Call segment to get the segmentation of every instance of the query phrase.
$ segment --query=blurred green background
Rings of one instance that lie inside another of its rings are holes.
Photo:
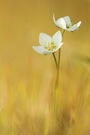
[[[89,42],[90,34],[90,0],[4,0],[0,0],[0,135],[65,135],[90,135],[90,130],[89,128],[90,124],[90,120],[89,116],[90,112],[90,87],[89,83],[90,75],[90,40]],[[74,25],[79,21],[83,21],[78,31],[72,32],[65,32],[63,40],[64,43],[62,47],[61,58],[60,80],[59,105],[60,111],[59,109],[58,120],[59,116],[63,116],[63,127],[60,121],[52,120],[52,112],[50,107],[53,103],[52,99],[51,101],[53,83],[56,70],[55,67],[52,55],[46,55],[48,56],[40,55],[32,49],[32,45],[39,45],[39,33],[42,32],[46,33],[52,36],[56,31],[60,30],[54,24],[52,17],[55,12],[56,19],[68,15],[71,19]],[[73,123],[70,121],[74,121],[74,125],[70,123]],[[77,114],[78,107],[80,109]],[[69,126],[67,125],[69,120]],[[56,124],[50,124],[54,122]]]

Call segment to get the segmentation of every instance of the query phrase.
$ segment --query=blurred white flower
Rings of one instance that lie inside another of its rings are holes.
[[[33,46],[33,49],[40,54],[48,54],[56,52],[60,47],[61,49],[61,47],[63,43],[61,43],[62,41],[62,35],[60,31],[57,32],[51,37],[48,35],[44,33],[40,33],[39,38],[39,42],[40,46]]]
[[[62,18],[59,18],[56,22],[55,17],[55,15],[53,13],[53,20],[56,26],[67,31],[71,31],[70,32],[77,30],[81,24],[81,21],[80,21],[77,23],[73,25],[72,24],[69,16],[66,16]]]

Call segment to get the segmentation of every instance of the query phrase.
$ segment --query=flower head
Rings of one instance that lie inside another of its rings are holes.
[[[67,31],[71,31],[70,32],[77,30],[81,24],[81,21],[80,21],[77,23],[73,25],[72,24],[69,16],[66,16],[62,18],[59,18],[56,22],[55,17],[53,14],[53,20],[56,26]]]
[[[60,31],[57,32],[51,37],[48,35],[44,33],[40,33],[39,38],[39,42],[40,46],[33,46],[33,49],[40,54],[48,54],[56,52],[60,47],[61,49],[61,47],[63,43],[61,43],[62,41],[62,35]]]

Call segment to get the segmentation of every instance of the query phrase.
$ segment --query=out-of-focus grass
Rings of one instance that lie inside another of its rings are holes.
[[[90,117],[89,119],[90,111],[90,64],[89,60],[90,54],[90,49],[89,42],[90,30],[89,26],[90,20],[89,16],[90,4],[88,0],[73,1],[69,0],[69,2],[65,1],[47,1],[49,0],[43,1],[23,0],[18,1],[11,0],[7,1],[0,1],[0,135],[90,135],[90,128],[89,130],[90,123]],[[82,21],[82,24],[79,30],[74,33],[70,33],[66,32],[63,40],[64,44],[62,48],[61,59],[60,76],[58,96],[57,103],[53,97],[53,90],[55,78],[56,71],[52,55],[43,56],[38,54],[32,50],[32,45],[38,45],[38,36],[40,32],[44,32],[53,35],[58,29],[54,25],[52,18],[52,13],[55,13],[57,18],[61,16],[68,15],[72,18],[73,22]]]

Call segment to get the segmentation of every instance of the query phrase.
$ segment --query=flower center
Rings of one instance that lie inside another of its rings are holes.
[[[69,26],[65,26],[68,28],[69,28]]]
[[[69,28],[70,28],[71,25],[72,27],[72,23],[70,24],[66,24],[66,27]]]
[[[51,51],[55,48],[55,44],[52,42],[48,43],[48,45],[44,47],[46,48],[44,49],[48,49],[46,50]]]

